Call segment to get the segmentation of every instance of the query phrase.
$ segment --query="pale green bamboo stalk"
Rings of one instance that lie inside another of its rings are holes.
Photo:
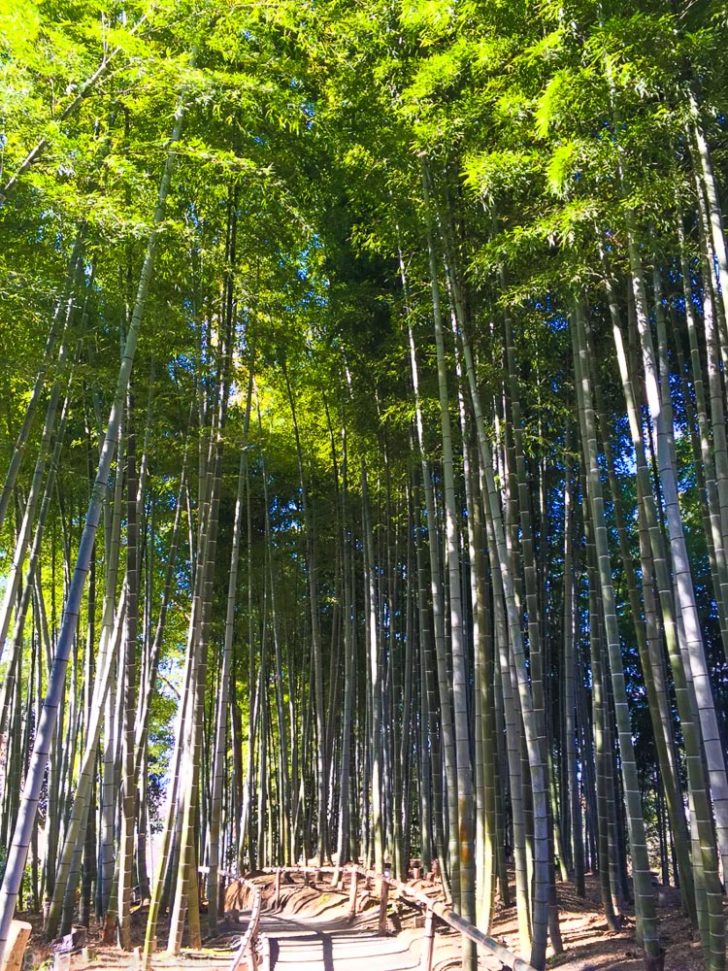
[[[500,578],[505,605],[509,640],[515,661],[520,704],[523,717],[532,783],[534,815],[534,885],[533,895],[531,964],[538,969],[545,964],[548,929],[549,885],[548,790],[545,765],[542,757],[544,732],[535,715],[528,677],[519,615],[516,603],[514,578],[510,569],[501,506],[495,483],[490,445],[485,433],[485,424],[468,335],[461,320],[460,329],[464,363],[473,407],[480,461],[481,493],[486,496],[492,531],[496,569],[492,569],[493,575]]]
[[[46,698],[38,727],[15,830],[0,894],[0,962],[4,953],[22,879],[59,708],[65,685],[65,675],[77,628],[82,599],[113,456],[116,448],[118,428],[130,377],[145,303],[151,280],[172,172],[173,157],[170,151],[166,158],[153,217],[153,225],[141,270],[133,313],[131,318],[102,450],[79,547],[76,564],[64,611]],[[182,107],[177,112],[171,143],[176,142],[181,135]]]
[[[710,925],[712,921],[719,934],[721,925],[725,929],[718,871],[718,860],[709,793],[704,767],[697,707],[692,684],[690,665],[685,662],[680,647],[678,630],[679,604],[673,614],[673,591],[662,530],[658,521],[649,470],[647,465],[629,369],[618,320],[618,313],[612,280],[607,277],[607,287],[616,353],[626,403],[632,441],[636,459],[638,496],[642,507],[649,535],[663,617],[663,627],[673,678],[676,699],[685,746],[691,813],[691,824],[697,914],[705,953],[709,955],[712,949]]]
[[[240,541],[243,513],[243,499],[246,475],[246,452],[254,373],[250,371],[243,437],[241,444],[229,574],[222,665],[217,706],[210,819],[208,891],[208,932],[214,935],[217,931],[217,922],[220,815],[221,811],[226,740],[228,697],[235,619]]]
[[[51,443],[55,428],[65,369],[69,362],[69,341],[64,339],[59,354],[57,364],[57,372],[51,392],[46,412],[37,459],[30,486],[20,527],[15,545],[12,562],[9,573],[5,579],[5,587],[3,601],[0,607],[0,659],[3,652],[21,579],[22,571],[35,523],[35,514],[42,495],[42,486],[51,452]],[[73,309],[73,297],[69,302],[64,331],[68,329]],[[68,381],[72,378],[73,366]]]
[[[54,892],[46,923],[46,932],[49,937],[55,936],[59,925],[64,896],[68,885],[74,853],[82,841],[89,810],[89,801],[96,767],[98,744],[101,733],[104,703],[114,672],[116,661],[121,643],[126,611],[126,589],[121,594],[115,615],[113,635],[101,646],[98,660],[93,690],[90,721],[87,727],[85,747],[78,774],[72,811],[66,832],[57,871]]]
[[[37,409],[55,353],[73,303],[73,294],[81,263],[82,244],[80,234],[74,242],[71,254],[65,288],[69,292],[58,300],[45,345],[42,359],[26,409],[22,425],[15,442],[11,459],[0,496],[0,527],[4,523],[9,503],[11,499]]]
[[[583,423],[583,445],[588,487],[588,500],[592,519],[604,617],[605,634],[613,691],[629,832],[638,934],[645,952],[645,960],[655,967],[661,953],[655,910],[655,900],[645,838],[640,790],[635,762],[631,722],[624,683],[624,676],[613,586],[601,483],[597,457],[597,445],[591,383],[589,379],[584,317],[581,308],[577,306],[572,327],[575,373],[580,412]]]
[[[685,649],[691,671],[702,733],[719,850],[723,863],[724,872],[728,872],[728,779],[724,752],[717,720],[711,683],[697,608],[679,501],[672,426],[664,411],[669,398],[668,376],[665,372],[659,375],[649,321],[641,260],[632,230],[628,238],[633,291],[635,303],[636,319],[642,353],[646,397],[657,440],[658,471],[663,493],[667,526],[676,592],[685,632]]]

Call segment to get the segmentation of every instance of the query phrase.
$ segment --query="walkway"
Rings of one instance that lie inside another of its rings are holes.
[[[419,945],[417,940],[405,932],[395,937],[380,937],[373,929],[357,929],[346,917],[337,919],[309,918],[305,920],[266,914],[262,917],[260,930],[269,940],[271,964],[271,971],[375,971],[405,971],[419,968]]]
[[[422,928],[405,928],[395,936],[381,936],[373,929],[354,925],[345,917],[337,919],[313,918],[300,919],[265,914],[261,920],[260,931],[269,941],[270,971],[415,971],[420,968],[420,956],[423,937]],[[436,939],[436,955],[433,968],[455,968],[460,966],[460,935],[441,934]],[[496,959],[481,953],[478,957],[478,971],[501,971],[503,965]]]

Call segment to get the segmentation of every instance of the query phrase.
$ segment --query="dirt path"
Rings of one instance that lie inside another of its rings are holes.
[[[307,971],[397,971],[418,968],[419,950],[415,941],[405,941],[402,934],[396,937],[380,937],[373,930],[353,928],[345,919],[333,920],[311,919],[305,920],[265,915],[260,929],[270,942],[271,971],[291,971],[305,967]]]
[[[400,971],[417,967],[425,933],[414,911],[400,910],[397,926],[390,928],[392,936],[382,937],[377,934],[378,901],[374,890],[360,893],[357,916],[352,922],[344,913],[347,907],[346,888],[337,893],[324,883],[303,888],[300,884],[282,887],[280,908],[271,913],[272,884],[264,893],[268,907],[264,912],[262,931],[271,938],[272,967],[285,971]],[[566,951],[556,957],[549,950],[548,968],[565,971],[642,971],[643,963],[634,938],[634,918],[625,918],[623,930],[616,934],[608,929],[601,909],[597,880],[591,875],[587,881],[587,897],[579,899],[569,884],[559,884],[560,924]],[[702,971],[703,963],[699,943],[693,940],[688,922],[677,905],[659,911],[661,939],[667,950],[665,971]],[[435,939],[434,971],[452,971],[460,966],[460,936],[438,923]],[[514,951],[518,952],[518,937],[515,907],[498,907],[491,934]],[[499,962],[480,952],[479,971],[501,968]]]
[[[381,936],[371,927],[352,924],[348,918],[331,919],[319,918],[302,919],[285,916],[265,915],[261,924],[261,932],[268,938],[270,946],[271,971],[377,971],[408,971],[419,968],[423,933],[421,929],[405,928],[395,936]],[[482,959],[478,967],[484,971],[496,971],[501,964]],[[435,967],[442,966],[442,954],[439,961],[436,956]]]
[[[270,940],[271,967],[280,971],[407,971],[418,967],[424,938],[422,914],[390,897],[389,934],[381,937],[377,932],[379,904],[375,888],[361,887],[357,902],[357,916],[352,920],[348,915],[348,887],[333,889],[328,881],[306,885],[289,881],[283,884],[276,907],[273,877],[260,880],[264,901],[261,930]],[[643,965],[634,937],[634,918],[626,918],[623,930],[617,935],[608,929],[600,906],[598,882],[591,875],[587,881],[587,898],[579,899],[570,885],[559,884],[560,924],[566,950],[562,955],[549,955],[548,971],[642,971]],[[229,887],[225,929],[201,951],[185,951],[176,958],[161,950],[153,956],[153,971],[227,971],[250,916],[248,895]],[[661,938],[668,952],[664,971],[704,971],[699,942],[693,940],[688,922],[676,905],[660,911]],[[94,920],[88,937],[94,956],[88,961],[80,954],[72,955],[69,971],[136,971],[138,964],[134,955],[100,944],[100,929]],[[433,971],[457,971],[460,966],[460,935],[437,923]],[[515,907],[497,908],[491,935],[516,952],[519,948]],[[50,966],[50,947],[43,939],[38,915],[29,915],[35,930],[27,958],[27,969]],[[132,915],[134,945],[142,945],[146,915],[145,906]],[[479,956],[479,971],[494,971],[500,965],[484,954]],[[166,942],[166,929],[161,925],[159,939]],[[420,884],[418,889],[432,890]]]

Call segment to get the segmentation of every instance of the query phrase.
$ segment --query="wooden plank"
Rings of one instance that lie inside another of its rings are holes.
[[[18,971],[22,968],[25,951],[32,929],[31,924],[23,921],[12,920],[3,960],[0,967],[0,971]]]

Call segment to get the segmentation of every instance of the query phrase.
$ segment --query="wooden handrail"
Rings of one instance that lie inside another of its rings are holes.
[[[487,950],[497,958],[506,967],[516,971],[536,971],[533,967],[490,936],[484,934],[474,926],[454,912],[450,912],[446,915],[438,915],[441,919],[477,945]]]
[[[516,971],[536,971],[531,965],[493,938],[485,934],[441,902],[434,901],[425,894],[412,888],[390,876],[373,872],[356,864],[342,867],[324,866],[297,866],[261,868],[260,873],[276,875],[278,881],[281,873],[350,873],[353,887],[350,892],[350,913],[354,915],[356,906],[355,887],[359,877],[380,882],[380,897],[385,905],[380,907],[379,924],[381,931],[386,921],[386,900],[388,888],[392,888],[401,896],[408,899],[425,910],[425,946],[420,967],[422,971],[431,971],[433,952],[435,920],[440,920],[498,959],[503,967]],[[275,899],[279,900],[279,885]],[[241,881],[249,886],[248,881]]]
[[[237,882],[253,893],[253,904],[249,923],[230,966],[230,971],[236,971],[244,957],[247,958],[251,971],[256,971],[258,965],[257,952],[256,948],[257,944],[262,902],[260,887],[250,881],[240,878]]]

